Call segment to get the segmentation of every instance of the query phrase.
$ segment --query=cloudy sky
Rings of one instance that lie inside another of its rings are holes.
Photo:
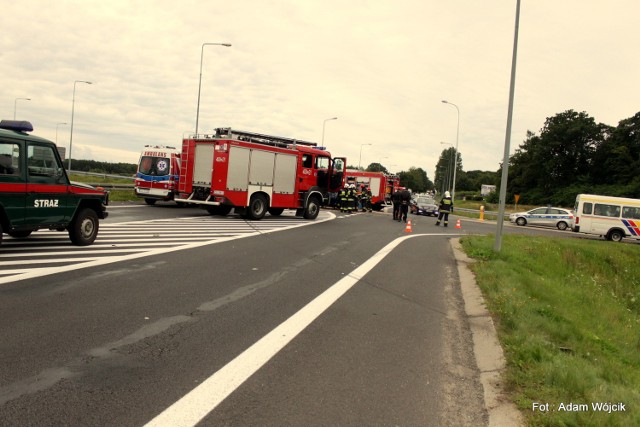
[[[317,142],[323,140],[333,155],[345,155],[353,165],[378,162],[395,172],[414,166],[425,169],[430,180],[445,143],[456,144],[457,108],[440,102],[445,99],[459,107],[459,149],[465,170],[497,170],[503,158],[516,7],[516,0],[217,0],[95,1],[5,0],[2,5],[0,41],[0,118],[30,120],[36,133],[68,148],[74,83],[77,79],[94,84],[76,83],[72,158],[135,163],[144,144],[176,145],[195,128],[202,43],[230,43],[233,47],[205,46],[199,124],[200,133],[226,127]],[[568,109],[586,112],[598,122],[614,125],[640,111],[638,0],[522,0],[511,152],[525,139],[527,130],[539,132],[546,118]]]

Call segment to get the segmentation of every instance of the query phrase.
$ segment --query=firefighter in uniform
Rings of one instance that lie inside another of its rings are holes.
[[[451,197],[449,191],[446,191],[440,203],[439,208],[439,215],[438,219],[434,225],[439,226],[440,222],[444,219],[444,227],[448,227],[448,221],[449,213],[453,211],[453,202]]]
[[[399,221],[400,211],[401,195],[402,187],[399,187],[392,195],[391,197],[393,205],[393,220],[395,221]]]
[[[340,210],[342,212],[347,212],[348,210],[348,200],[349,184],[345,184],[345,186],[340,191],[338,196],[339,200]]]
[[[402,190],[401,195],[401,209],[400,216],[398,221],[400,221],[400,217],[401,217],[404,222],[406,222],[408,214],[409,206],[411,199],[411,194],[409,190],[405,188],[405,189]]]
[[[348,212],[351,213],[355,211],[356,209],[356,193],[355,184],[350,184],[349,187],[347,194],[347,198]]]
[[[371,191],[369,187],[366,187],[363,192],[364,196],[363,212],[364,211],[372,212],[372,205],[371,203],[372,199],[372,195]]]

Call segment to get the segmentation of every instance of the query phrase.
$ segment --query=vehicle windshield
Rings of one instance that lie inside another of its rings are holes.
[[[140,161],[139,168],[138,170],[141,174],[148,175],[160,176],[169,175],[170,169],[170,159],[165,157],[159,157],[143,156]]]
[[[420,204],[435,204],[434,200],[429,198],[424,197],[420,197],[417,199],[417,203]]]

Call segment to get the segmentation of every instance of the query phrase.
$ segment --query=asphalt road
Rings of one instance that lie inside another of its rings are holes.
[[[412,216],[412,232],[383,213],[365,213],[346,216],[328,211],[325,221],[237,238],[219,239],[167,252],[49,274],[0,284],[0,426],[124,426],[163,425],[239,426],[332,425],[474,426],[487,424],[482,394],[449,238],[466,233],[494,233],[495,224],[462,220],[462,229],[455,229],[455,217],[448,228],[434,227],[435,219]],[[177,221],[184,217],[209,217],[202,210],[164,205],[149,207],[113,207],[107,222],[117,228],[118,223],[163,218]],[[231,228],[247,222],[231,215],[225,222]],[[551,231],[518,228],[529,233],[555,233]],[[285,217],[273,220],[292,221]]]

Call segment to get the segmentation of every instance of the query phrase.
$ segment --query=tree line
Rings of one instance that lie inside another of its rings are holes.
[[[573,206],[577,194],[586,193],[635,198],[640,198],[640,112],[629,118],[620,121],[616,127],[597,122],[585,112],[568,110],[546,119],[539,135],[529,131],[526,138],[509,159],[507,190],[507,203],[515,203],[515,195],[519,195],[519,203],[533,205],[552,205],[569,207]],[[496,185],[498,190],[487,198],[489,202],[497,202],[503,165],[496,171],[464,171],[462,167],[462,157],[459,153],[456,169],[456,194],[466,191],[479,192],[482,184]],[[434,183],[436,190],[452,188],[450,184],[455,153],[454,147],[443,151],[436,166]]]
[[[113,163],[90,160],[82,160],[72,159],[72,169],[76,171],[98,173],[117,175],[130,176],[135,175],[137,168],[137,164],[121,163]]]
[[[509,159],[509,177],[507,186],[508,202],[513,201],[514,194],[519,194],[521,204],[549,204],[569,207],[573,206],[577,194],[586,193],[635,198],[640,198],[640,112],[629,118],[620,121],[616,127],[597,122],[585,112],[569,110],[546,119],[539,135],[529,132],[526,139]]]

